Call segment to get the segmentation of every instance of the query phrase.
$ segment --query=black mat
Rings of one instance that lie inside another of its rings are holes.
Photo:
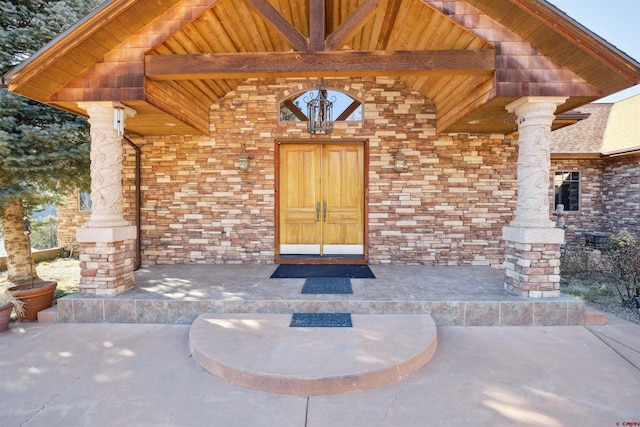
[[[334,277],[311,277],[306,279],[301,294],[353,294],[350,278]]]
[[[351,317],[350,313],[294,313],[289,327],[352,327]]]
[[[271,278],[298,278],[321,277],[365,278],[376,278],[368,265],[352,264],[280,264],[271,276]]]

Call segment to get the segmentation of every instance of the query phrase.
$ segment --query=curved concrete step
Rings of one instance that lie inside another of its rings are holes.
[[[364,315],[352,314],[352,328],[289,327],[292,315],[280,314],[209,314],[199,315],[190,329],[190,348],[193,356],[204,369],[228,381],[245,387],[283,394],[331,394],[376,387],[396,381],[420,369],[433,357],[437,344],[436,326],[430,315]]]

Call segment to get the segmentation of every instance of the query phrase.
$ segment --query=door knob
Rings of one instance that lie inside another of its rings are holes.
[[[327,202],[325,201],[323,201],[323,221],[326,222],[327,212]]]
[[[320,220],[320,202],[317,202],[316,205],[316,221],[319,222]]]

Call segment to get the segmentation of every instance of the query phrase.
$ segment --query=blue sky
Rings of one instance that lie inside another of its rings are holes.
[[[634,59],[640,62],[640,0],[547,0],[582,25]],[[640,93],[640,84],[630,89],[604,98],[597,102],[614,102]]]

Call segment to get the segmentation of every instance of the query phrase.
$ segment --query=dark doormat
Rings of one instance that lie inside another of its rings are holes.
[[[368,265],[354,264],[280,264],[271,276],[271,278],[298,278],[321,277],[365,278],[376,278]]]
[[[353,294],[353,292],[350,279],[342,277],[308,277],[305,281],[301,294]]]
[[[350,313],[294,313],[289,327],[352,327],[351,317]]]

